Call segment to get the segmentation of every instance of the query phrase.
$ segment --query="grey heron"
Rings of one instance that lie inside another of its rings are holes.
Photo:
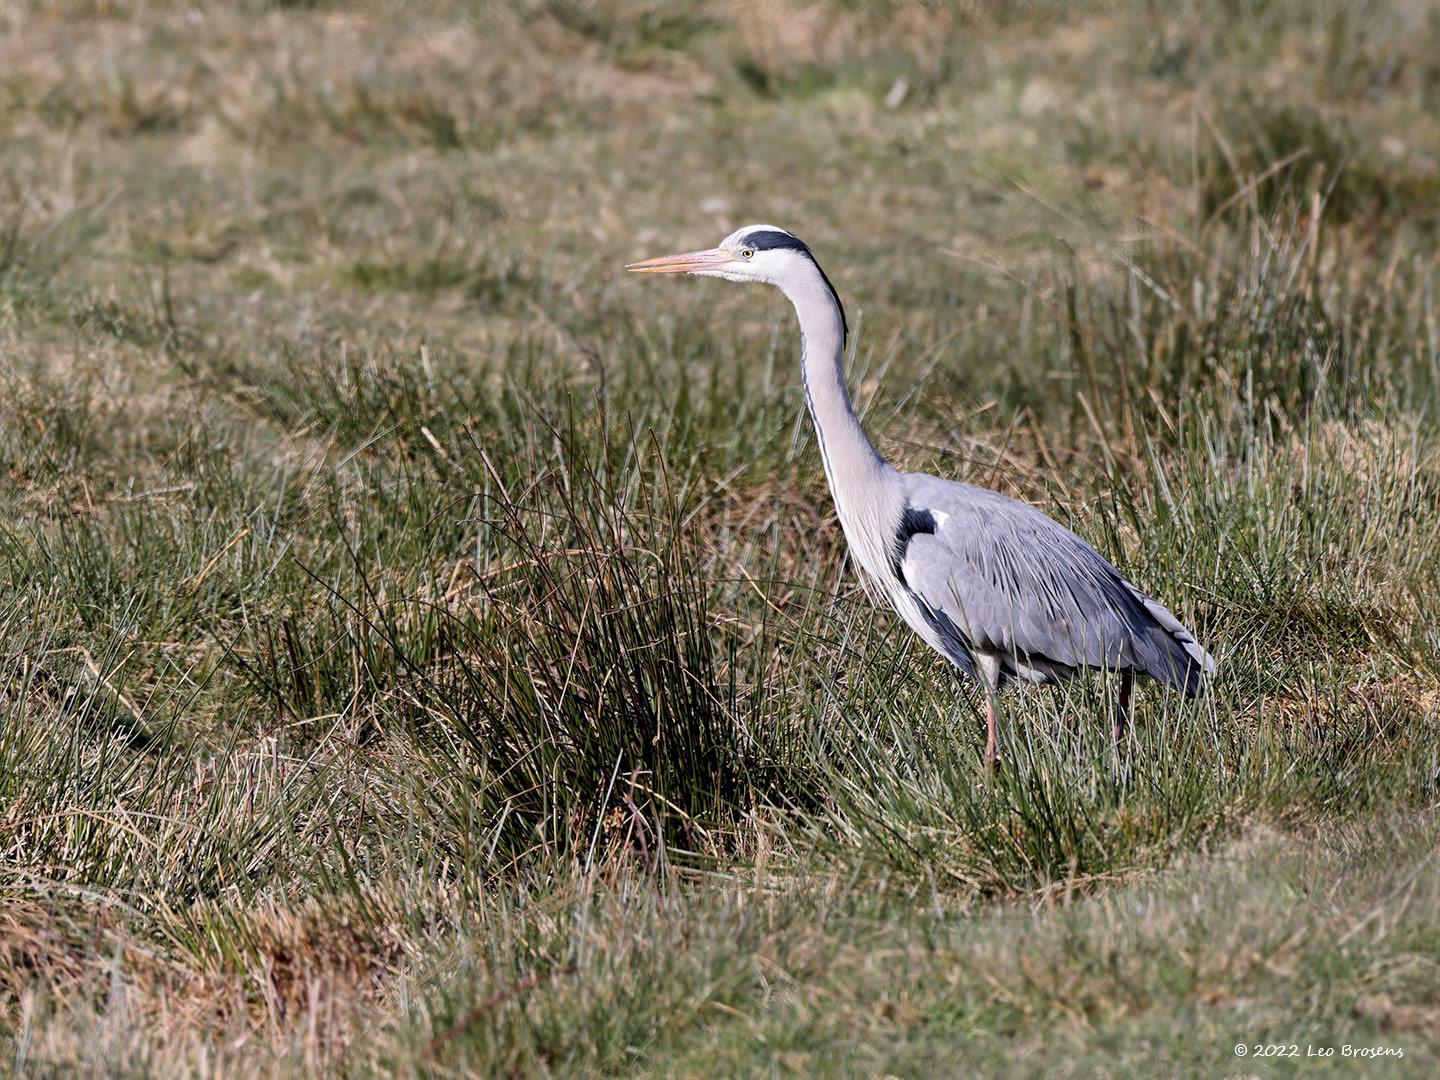
[[[808,247],[792,233],[771,225],[750,225],[735,231],[716,248],[646,260],[626,267],[642,273],[683,273],[777,286],[792,303],[800,324],[802,380],[830,491],[847,543],[860,570],[922,639],[966,675],[982,681],[987,713],[986,765],[993,769],[997,753],[996,697],[1006,682],[1055,683],[1086,669],[1109,669],[1120,673],[1120,692],[1115,717],[1117,738],[1125,732],[1135,674],[1143,674],[1192,697],[1202,693],[1216,663],[1172,613],[1130,582],[1088,543],[1038,509],[992,490],[932,476],[899,472],[876,451],[853,408],[843,369],[848,326],[838,294]]]

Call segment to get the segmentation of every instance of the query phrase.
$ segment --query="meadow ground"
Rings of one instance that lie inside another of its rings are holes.
[[[1440,1047],[1440,546],[1440,12],[1422,0],[864,6],[512,0],[469,8],[0,2],[0,1046],[14,1073],[817,1075],[1435,1075]],[[625,278],[625,261],[712,243],[746,221],[776,221],[808,238],[851,307],[853,383],[878,446],[899,464],[1001,487],[1070,524],[1179,614],[1220,659],[1222,678],[1196,703],[1142,686],[1131,740],[1111,746],[1104,678],[1008,698],[1006,768],[981,784],[982,702],[855,585],[802,408],[793,320],[779,295],[712,282]],[[1237,1058],[1235,1044],[1296,1046],[1295,1058]],[[1345,1045],[1403,1050],[1401,1058],[1347,1058]]]

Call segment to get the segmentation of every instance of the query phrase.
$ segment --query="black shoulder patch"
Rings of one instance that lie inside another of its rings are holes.
[[[928,510],[907,506],[903,512],[892,549],[891,567],[896,578],[903,584],[907,584],[904,578],[902,566],[909,543],[916,534],[934,535],[937,527],[937,523],[932,513]]]
[[[807,245],[792,234],[778,230],[759,230],[745,234],[744,241],[746,245],[758,251],[780,249],[797,251],[809,259],[815,265],[841,313],[843,338],[848,342],[848,322],[844,308],[837,291]]]

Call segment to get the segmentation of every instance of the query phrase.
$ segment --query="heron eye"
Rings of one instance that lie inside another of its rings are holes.
[[[743,258],[748,260],[752,258],[754,254],[754,251],[750,249],[743,249],[740,253]]]

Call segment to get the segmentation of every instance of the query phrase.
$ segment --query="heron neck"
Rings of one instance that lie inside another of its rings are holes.
[[[844,367],[845,332],[842,312],[830,289],[816,271],[812,279],[781,286],[797,311],[802,339],[802,374],[808,406],[816,431],[829,486],[839,501],[843,490],[835,483],[839,476],[849,484],[878,480],[892,470],[873,446],[856,415],[845,380]]]

